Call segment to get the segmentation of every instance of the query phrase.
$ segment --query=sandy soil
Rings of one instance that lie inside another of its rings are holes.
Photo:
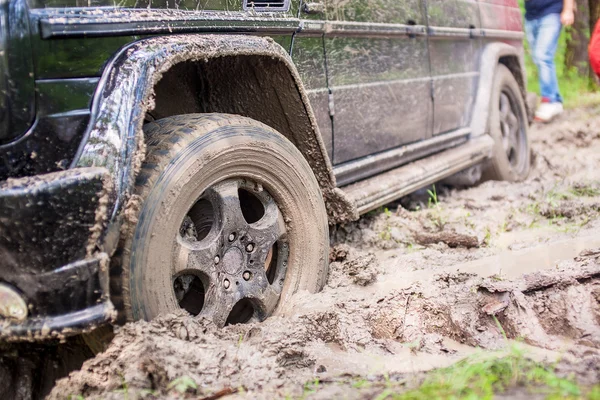
[[[424,191],[363,217],[359,222],[332,229],[331,270],[326,288],[318,294],[299,293],[288,307],[262,324],[228,326],[221,330],[185,315],[166,315],[151,322],[139,322],[121,327],[108,350],[85,362],[81,368],[58,382],[48,398],[62,399],[79,394],[88,398],[158,397],[236,398],[372,398],[383,391],[383,376],[417,380],[422,372],[451,364],[480,349],[495,351],[508,346],[500,325],[509,339],[524,340],[532,356],[549,362],[559,360],[559,373],[575,373],[579,381],[586,385],[600,381],[600,151],[600,108],[571,111],[549,126],[534,126],[531,132],[534,164],[530,178],[524,183],[489,182],[464,190],[436,186],[437,198]],[[186,394],[178,394],[174,381],[190,388]],[[375,383],[362,388],[354,383],[364,379]],[[309,383],[319,381],[318,387]]]

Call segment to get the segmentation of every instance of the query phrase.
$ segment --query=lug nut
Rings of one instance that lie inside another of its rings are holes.
[[[231,235],[230,233],[228,239],[231,243],[232,242],[234,241],[236,237],[235,233],[231,233]]]
[[[246,247],[247,252],[252,252],[254,249],[254,245],[253,243],[249,243]]]
[[[248,281],[250,279],[251,275],[249,271],[245,271],[243,274],[243,276],[244,280]]]
[[[217,264],[220,262],[220,258],[217,254],[214,258],[214,263]]]
[[[227,279],[225,279],[223,283],[224,288],[227,289],[230,287],[230,281]]]

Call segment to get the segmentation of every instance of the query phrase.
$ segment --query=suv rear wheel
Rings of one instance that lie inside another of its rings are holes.
[[[527,178],[530,170],[530,147],[527,132],[528,128],[526,107],[518,83],[508,68],[500,64],[497,68],[492,94],[490,117],[490,133],[495,143],[493,156],[483,173],[483,180],[496,180],[521,181]]]
[[[283,136],[265,125],[243,117],[215,114],[193,114],[167,118],[145,125],[144,130],[148,145],[147,156],[137,179],[135,193],[140,204],[135,225],[122,239],[120,280],[122,287],[122,299],[117,299],[129,319],[151,319],[159,314],[183,309],[194,315],[206,317],[219,326],[263,320],[298,290],[319,291],[325,283],[328,264],[328,220],[321,192],[311,169],[299,151]]]

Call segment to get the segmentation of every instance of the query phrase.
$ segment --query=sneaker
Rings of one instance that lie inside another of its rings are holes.
[[[536,121],[538,121],[546,123],[550,122],[564,111],[562,103],[558,102],[551,103],[549,102],[542,102],[535,113],[535,117]]]

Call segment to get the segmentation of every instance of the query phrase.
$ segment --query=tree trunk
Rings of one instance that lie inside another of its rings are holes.
[[[600,0],[587,0],[589,5],[589,19],[590,37],[593,32],[596,24],[600,18]],[[597,87],[598,78],[596,77],[594,72],[590,69],[590,85],[592,88]]]
[[[567,71],[575,70],[581,76],[588,76],[590,73],[590,68],[588,54],[588,46],[590,35],[590,11],[587,0],[578,0],[575,15],[575,21],[573,25],[567,29],[567,36],[565,58],[565,66]],[[595,0],[589,0],[591,3]]]
[[[589,19],[590,29],[594,28],[596,23],[600,18],[600,0],[588,0],[589,6]]]

